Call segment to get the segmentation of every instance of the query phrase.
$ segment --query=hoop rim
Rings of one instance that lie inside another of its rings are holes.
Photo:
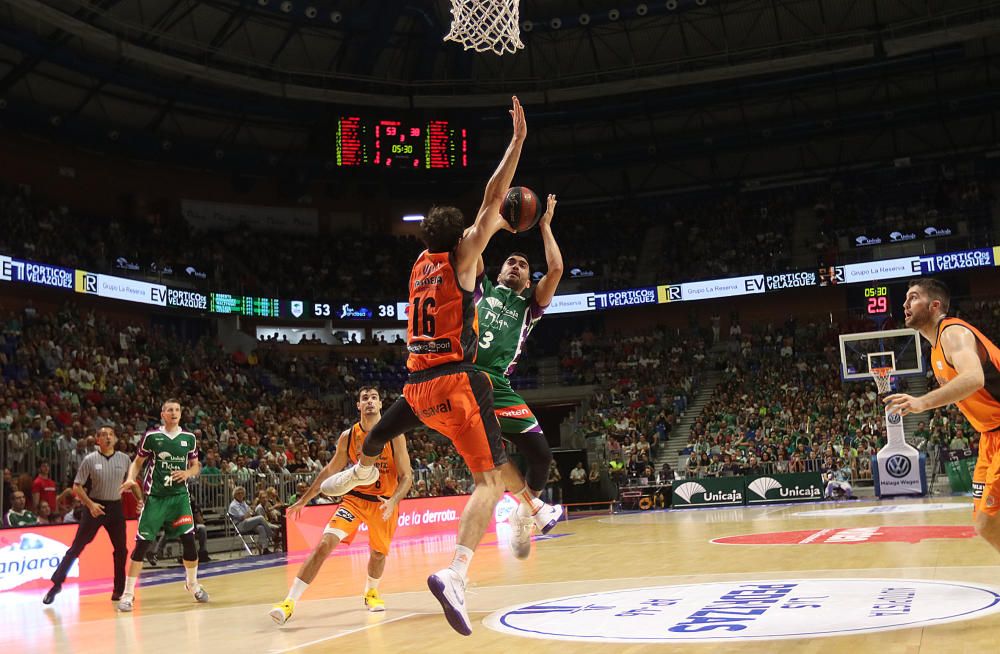
[[[892,375],[895,370],[893,367],[889,366],[870,367],[870,372],[873,377],[879,376],[884,377],[888,377]]]

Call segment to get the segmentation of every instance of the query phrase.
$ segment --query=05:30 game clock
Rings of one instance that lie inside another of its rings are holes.
[[[856,295],[852,298],[851,306],[857,308],[864,314],[871,317],[887,316],[892,314],[891,290],[889,286],[884,284],[869,284],[852,290]]]

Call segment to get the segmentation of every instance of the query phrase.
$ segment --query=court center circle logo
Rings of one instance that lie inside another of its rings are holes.
[[[509,607],[489,615],[483,622],[490,628],[508,634],[543,639],[590,642],[655,643],[749,641],[833,636],[925,626],[974,618],[1000,611],[1000,595],[995,588],[964,583],[905,579],[828,579],[794,580],[775,580],[723,582],[627,589],[557,598]]]
[[[886,470],[889,475],[895,478],[902,478],[907,476],[911,470],[911,463],[908,457],[898,454],[890,457],[886,462]]]

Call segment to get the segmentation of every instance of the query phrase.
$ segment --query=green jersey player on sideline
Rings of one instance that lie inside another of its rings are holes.
[[[197,581],[198,559],[195,544],[195,526],[186,481],[200,472],[201,466],[197,454],[197,443],[194,434],[179,427],[182,411],[180,402],[169,398],[161,406],[162,426],[147,432],[142,439],[125,481],[120,488],[121,492],[138,488],[136,478],[148,460],[143,483],[146,499],[139,519],[138,530],[125,585],[125,590],[119,602],[118,611],[128,612],[133,610],[135,586],[142,569],[144,556],[155,540],[161,527],[168,538],[179,538],[183,548],[183,562],[186,574],[185,588],[197,602],[208,602],[209,596]]]
[[[543,524],[540,512],[546,505],[538,498],[545,486],[552,455],[538,421],[522,397],[512,389],[509,377],[514,371],[528,336],[551,302],[563,273],[562,256],[550,226],[557,202],[555,196],[549,194],[546,209],[539,222],[546,257],[547,271],[532,290],[530,268],[526,255],[515,251],[505,260],[495,284],[485,277],[485,266],[480,258],[476,294],[480,338],[475,366],[490,376],[494,391],[494,409],[504,437],[522,452],[526,461],[525,488],[511,487],[521,481],[504,475],[508,490],[516,494],[521,503],[511,519],[513,530],[511,546],[518,558],[523,558],[530,550],[530,537],[533,524],[542,530],[552,517],[546,517]],[[563,508],[556,504],[557,520]]]

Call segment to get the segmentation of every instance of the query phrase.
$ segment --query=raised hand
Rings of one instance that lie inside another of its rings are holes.
[[[547,197],[547,203],[545,212],[540,219],[539,226],[549,226],[551,222],[557,203],[556,196],[550,193]]]
[[[524,139],[527,131],[525,118],[523,109],[517,97],[513,95],[512,100],[512,109],[508,111],[512,115],[514,137],[520,140]]]

